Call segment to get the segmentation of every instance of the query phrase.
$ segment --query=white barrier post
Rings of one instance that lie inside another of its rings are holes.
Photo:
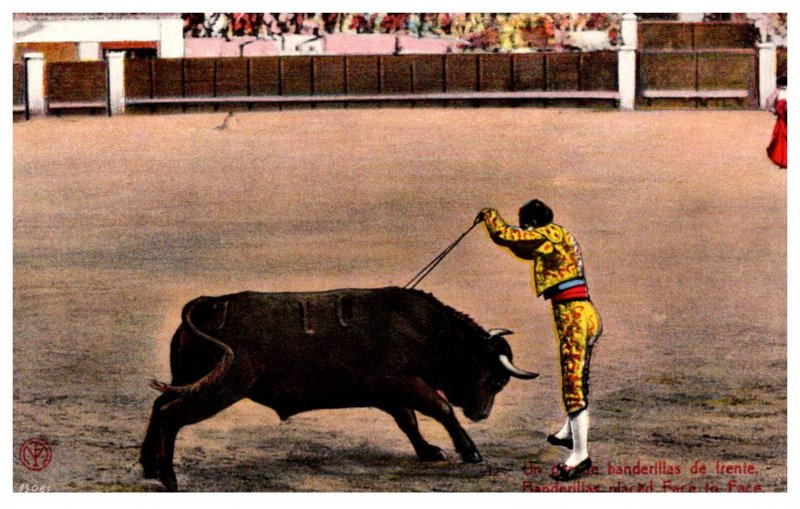
[[[109,52],[106,57],[108,86],[108,112],[109,116],[125,113],[125,91],[124,68],[124,52]]]
[[[634,110],[636,90],[636,55],[638,40],[638,24],[636,15],[631,13],[627,13],[622,15],[621,28],[622,47],[621,45],[618,52],[618,70],[619,106],[620,110],[627,111]]]
[[[23,57],[25,64],[26,101],[27,115],[32,116],[45,114],[46,109],[45,104],[44,63],[44,55],[41,53],[25,53]]]
[[[759,96],[761,109],[766,109],[768,97],[773,93],[776,87],[777,69],[777,48],[776,43],[768,42],[766,43],[758,43],[757,45],[759,52]]]

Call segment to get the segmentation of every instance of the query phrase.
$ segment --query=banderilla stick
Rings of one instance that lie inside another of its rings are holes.
[[[412,289],[424,279],[456,246],[461,240],[481,222],[476,220],[473,224],[454,241],[448,246],[414,276],[403,288]]]

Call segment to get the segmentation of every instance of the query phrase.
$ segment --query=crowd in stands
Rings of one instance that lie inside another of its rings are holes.
[[[566,34],[574,31],[595,30],[606,32],[611,45],[616,43],[620,20],[618,14],[598,13],[515,13],[511,14],[481,13],[192,13],[183,15],[185,37],[230,37],[253,36],[260,38],[273,38],[293,34],[316,36],[338,33],[371,34],[375,33],[427,37],[451,38],[459,41],[459,47],[464,50],[505,51],[547,49],[557,49],[567,47]]]
[[[617,45],[621,15],[614,13],[513,13],[509,14],[489,13],[188,13],[183,15],[185,37],[222,37],[226,38],[247,36],[273,40],[285,35],[323,36],[327,34],[391,34],[407,36],[448,38],[458,42],[455,46],[465,51],[516,51],[574,49],[570,44],[570,34],[585,31],[605,32],[609,46]],[[767,38],[785,46],[787,24],[786,13],[745,14],[741,13],[705,13],[702,20],[707,22],[724,21],[753,22],[762,32],[762,38]],[[650,19],[677,20],[678,14],[662,13],[641,16]]]

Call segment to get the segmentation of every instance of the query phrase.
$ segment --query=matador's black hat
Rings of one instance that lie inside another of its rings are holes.
[[[524,228],[535,227],[533,228],[544,226],[551,223],[554,216],[552,210],[544,203],[537,199],[533,199],[522,206],[519,210],[519,222],[521,227]]]

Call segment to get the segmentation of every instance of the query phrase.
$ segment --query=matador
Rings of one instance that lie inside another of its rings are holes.
[[[475,220],[482,221],[494,243],[507,248],[518,258],[533,262],[533,286],[537,296],[551,301],[555,330],[559,343],[562,398],[568,417],[561,429],[546,438],[550,444],[572,449],[572,453],[565,461],[554,466],[551,476],[556,480],[565,481],[575,479],[591,467],[592,463],[588,450],[589,413],[588,408],[589,368],[592,349],[602,332],[602,321],[590,298],[579,245],[567,229],[554,223],[552,209],[535,198],[523,205],[519,211],[519,227],[508,225],[494,208],[483,208]]]

